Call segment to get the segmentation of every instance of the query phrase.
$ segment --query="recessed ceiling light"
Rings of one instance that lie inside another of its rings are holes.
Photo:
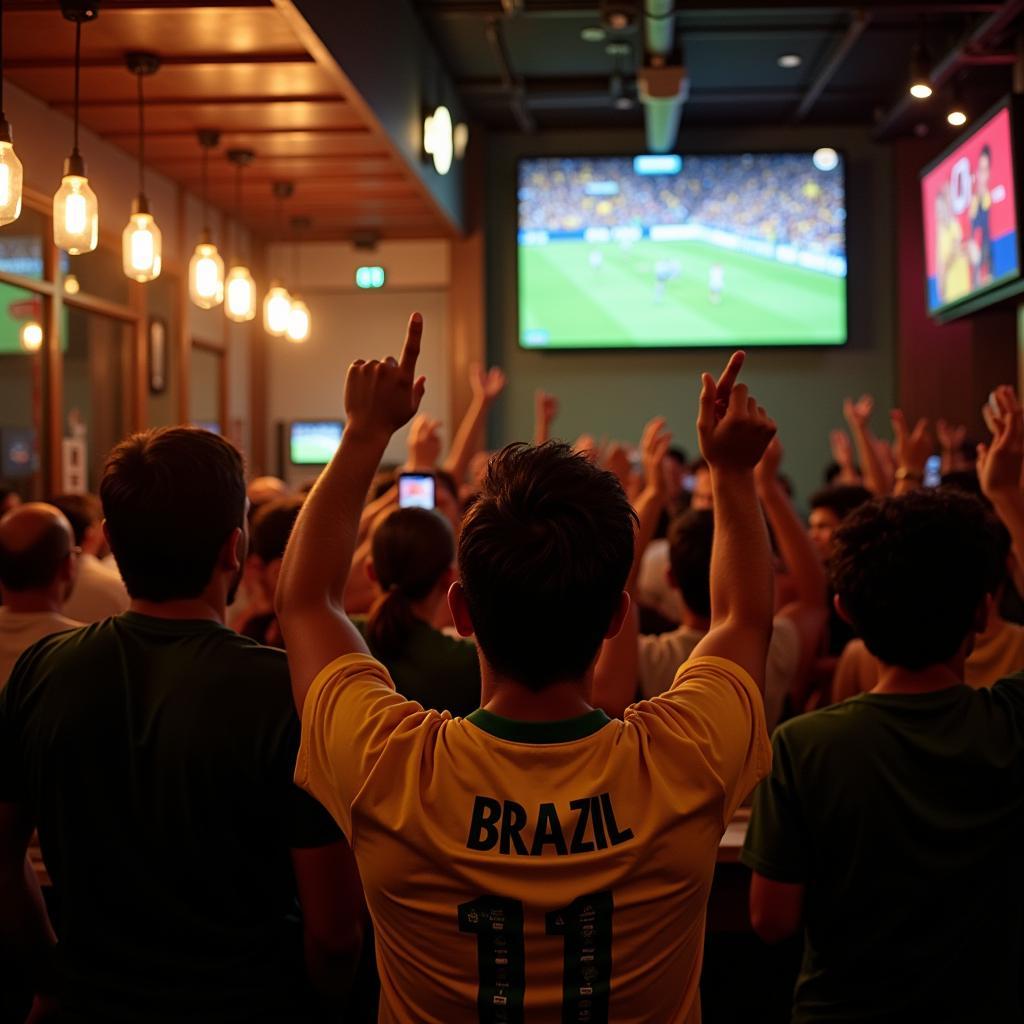
[[[626,56],[630,55],[632,49],[630,43],[616,42],[610,42],[605,48],[606,54],[613,57],[620,56]]]
[[[966,114],[963,110],[954,108],[947,115],[947,122],[954,127],[960,127],[966,124],[968,119]]]
[[[596,43],[603,42],[607,36],[604,28],[599,26],[589,26],[581,29],[581,37],[585,42]]]
[[[777,60],[778,66],[785,69],[794,69],[800,67],[802,63],[802,58],[799,54],[789,53],[780,55]]]

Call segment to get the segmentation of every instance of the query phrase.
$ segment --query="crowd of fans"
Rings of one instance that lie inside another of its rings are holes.
[[[793,999],[793,1021],[1020,1021],[1023,888],[1015,858],[1024,821],[1024,550],[1024,413],[1012,388],[998,387],[984,411],[992,439],[974,447],[961,427],[892,415],[892,443],[873,433],[871,397],[847,401],[825,481],[804,523],[796,511],[774,423],[741,382],[742,353],[700,383],[697,462],[675,447],[662,418],[649,422],[638,445],[553,442],[558,400],[538,393],[534,442],[481,451],[482,422],[506,383],[500,370],[472,373],[472,403],[443,460],[440,424],[417,413],[425,382],[415,375],[422,321],[415,315],[399,357],[352,364],[345,389],[346,429],[338,454],[305,495],[265,476],[246,483],[242,456],[220,436],[190,428],[166,428],[127,438],[109,454],[98,496],[64,495],[42,504],[0,492],[0,1014],[4,1021],[370,1021],[436,1021],[696,1021],[707,902],[722,832],[753,793],[743,861],[751,870],[750,924],[767,943],[804,934],[804,961]],[[400,472],[434,475],[437,508],[399,508]],[[380,469],[390,436],[412,419],[406,465]],[[37,848],[52,883],[45,902],[27,856]],[[939,452],[941,483],[924,487],[926,463]]]
[[[520,164],[519,219],[520,229],[574,232],[593,227],[652,226],[690,223],[828,255],[845,255],[845,202],[841,170],[820,171],[807,154],[753,154],[742,156],[685,156],[681,173],[670,175],[636,175],[626,158],[543,158]]]

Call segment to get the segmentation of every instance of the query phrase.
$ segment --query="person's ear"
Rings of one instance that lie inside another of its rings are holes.
[[[236,527],[231,533],[222,548],[220,558],[221,568],[236,574],[242,567],[246,558],[246,544],[244,532],[241,528]]]
[[[842,620],[849,625],[854,625],[853,621],[843,604],[840,595],[836,594],[833,599],[833,605],[836,612]]]
[[[610,640],[617,636],[621,629],[630,610],[631,602],[630,596],[627,592],[623,591],[620,596],[619,603],[606,631],[605,639]]]
[[[367,558],[364,566],[366,575],[370,582],[377,585],[379,581],[372,558]]]
[[[469,611],[465,594],[460,582],[454,581],[448,591],[448,604],[456,630],[463,637],[472,637],[475,631]]]

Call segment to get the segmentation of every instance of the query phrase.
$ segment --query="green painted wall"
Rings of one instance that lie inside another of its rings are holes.
[[[559,395],[562,409],[555,432],[571,441],[584,432],[636,442],[647,419],[665,414],[679,444],[696,454],[695,418],[700,371],[719,369],[729,353],[719,350],[559,353],[521,350],[517,343],[516,258],[516,161],[520,156],[643,152],[643,137],[637,133],[585,133],[488,136],[487,140],[486,197],[488,333],[489,358],[505,368],[510,384],[490,424],[490,442],[495,446],[532,435],[533,392],[540,387]],[[785,467],[803,500],[819,486],[829,456],[828,431],[841,424],[843,396],[873,392],[882,411],[892,406],[896,392],[896,304],[894,187],[891,151],[870,141],[868,131],[846,128],[751,129],[727,132],[687,129],[684,116],[680,148],[687,152],[812,149],[827,144],[844,151],[847,163],[850,342],[843,350],[755,350],[744,374],[754,393],[777,420],[787,453]]]

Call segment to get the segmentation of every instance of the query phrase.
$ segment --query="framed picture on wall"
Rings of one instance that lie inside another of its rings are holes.
[[[168,362],[167,357],[167,325],[165,320],[156,317],[149,319],[148,332],[149,389],[151,394],[161,394],[166,391]]]

